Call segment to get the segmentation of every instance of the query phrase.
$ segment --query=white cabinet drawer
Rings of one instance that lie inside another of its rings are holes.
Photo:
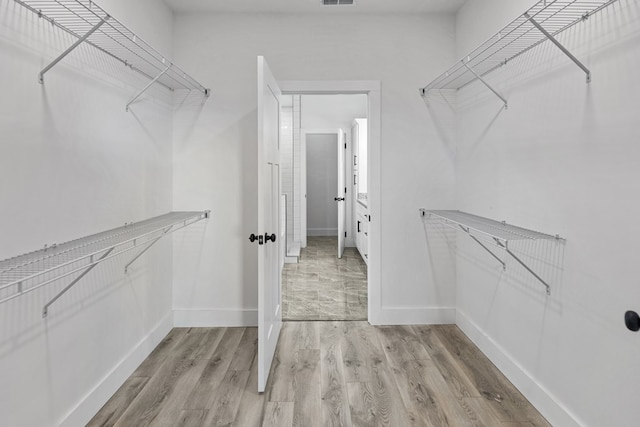
[[[369,218],[367,210],[362,205],[358,204],[356,211],[357,228],[356,245],[364,261],[368,264],[369,240]]]
[[[368,265],[368,254],[369,250],[368,237],[368,232],[362,232],[363,236],[361,242],[361,246],[359,249],[362,256],[366,264],[367,263]]]

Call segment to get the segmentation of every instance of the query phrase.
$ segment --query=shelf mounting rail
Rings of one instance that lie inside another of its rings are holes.
[[[77,38],[75,42],[41,71],[38,76],[39,83],[44,84],[44,75],[70,53],[83,43],[90,45],[150,80],[150,83],[127,103],[126,109],[154,84],[158,84],[171,91],[180,90],[197,91],[208,97],[211,91],[205,87],[173,63],[119,21],[106,12],[92,0],[13,0],[34,13],[54,26]]]
[[[544,240],[565,241],[558,235],[551,235],[511,225],[505,222],[501,222],[455,210],[433,210],[419,209],[420,214],[423,219],[436,220],[442,224],[457,231],[463,231],[499,262],[506,271],[506,263],[493,251],[480,240],[489,241],[502,249],[546,287],[546,293],[550,296],[551,288],[549,283],[543,279],[509,248],[509,241],[518,240]]]
[[[507,99],[485,81],[485,76],[547,40],[551,41],[555,45],[581,69],[585,72],[587,84],[591,81],[591,71],[557,40],[557,35],[581,22],[586,21],[589,17],[617,1],[618,0],[540,0],[528,10],[507,25],[427,85],[419,90],[421,95],[428,103],[428,95],[431,91],[450,90],[460,90],[478,79],[501,99],[507,109]]]
[[[168,234],[210,217],[210,211],[195,211],[191,212],[173,212],[146,220],[128,224],[124,226],[57,245],[47,246],[43,249],[15,257],[0,261],[0,304],[36,290],[63,278],[75,275],[75,278],[43,307],[42,316],[46,318],[50,306],[64,294],[74,286],[98,264],[121,254],[137,249],[142,249],[125,265],[125,274],[130,266],[155,243]]]

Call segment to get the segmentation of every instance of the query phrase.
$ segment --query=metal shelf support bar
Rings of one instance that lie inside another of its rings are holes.
[[[42,317],[46,318],[48,314],[48,309],[51,305],[76,284],[97,265],[112,252],[114,248],[110,248],[96,261],[91,260],[91,264],[76,278],[45,305],[42,311]]]
[[[81,44],[84,42],[96,31],[111,17],[107,15],[105,18],[103,18],[83,36],[77,40],[77,41],[61,54],[41,71],[38,75],[38,80],[40,84],[44,84],[44,74],[56,65],[64,58]]]
[[[202,212],[173,212],[136,223],[134,227],[128,228],[131,224],[111,230],[52,246],[59,249],[50,255],[43,249],[5,260],[0,260],[0,290],[3,294],[11,292],[11,294],[0,298],[0,304],[34,291],[63,278],[71,277],[73,281],[43,307],[42,316],[46,318],[49,307],[88,273],[98,264],[124,253],[138,249],[143,246],[153,244],[157,238],[176,231],[210,217],[210,210]]]
[[[530,273],[546,287],[546,294],[549,295],[551,294],[551,289],[549,284],[545,281],[528,266],[509,249],[507,244],[503,244],[497,240],[496,243],[501,247],[513,258]]]
[[[125,265],[124,272],[127,273],[130,266],[148,250],[158,241],[163,237],[168,234],[173,227],[173,225],[172,225],[163,230],[162,234],[153,240],[149,243],[147,245],[144,249],[133,258],[130,262]]]
[[[567,49],[559,42],[534,19],[527,13],[524,13],[523,16],[527,19],[541,32],[567,56],[579,67],[586,73],[586,82],[589,83],[591,82],[591,73],[589,69],[580,61]],[[589,16],[586,14],[584,19]]]
[[[462,230],[491,255],[502,264],[504,270],[506,270],[506,263],[476,237],[472,233],[477,232],[493,240],[498,247],[505,250],[507,254],[514,259],[532,275],[545,286],[547,295],[551,295],[551,286],[528,266],[525,262],[509,249],[509,241],[514,239],[518,240],[527,239],[537,240],[538,239],[558,241],[565,241],[557,235],[554,236],[510,225],[505,222],[500,222],[458,211],[442,210],[429,211],[423,208],[418,210],[422,218],[434,218],[441,224],[456,230]]]
[[[488,252],[499,262],[500,262],[503,267],[503,270],[507,271],[506,270],[506,263],[501,259],[492,251],[484,244],[477,238],[470,233],[470,229],[466,228],[461,225],[458,226],[470,237],[483,248]]]
[[[126,104],[126,110],[128,113],[130,105],[134,102],[145,92],[154,84],[165,74],[171,69],[172,65],[171,63],[170,65],[166,67],[163,71],[152,80]]]
[[[464,60],[461,60],[462,64],[479,80],[489,89],[499,98],[503,101],[505,110],[508,109],[508,103],[506,99],[490,85],[478,74],[470,67],[468,65]]]

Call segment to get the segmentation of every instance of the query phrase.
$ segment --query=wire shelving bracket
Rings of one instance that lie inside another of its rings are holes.
[[[42,316],[46,317],[50,306],[75,285],[98,264],[102,262],[129,251],[142,248],[126,265],[124,270],[126,274],[130,266],[153,245],[159,240],[170,233],[210,217],[210,211],[173,212],[146,220],[125,225],[121,227],[57,245],[47,246],[43,249],[15,257],[0,261],[0,304],[33,291],[63,278],[75,275],[75,278],[43,307]]]
[[[460,90],[478,79],[493,92],[504,104],[504,109],[508,107],[507,100],[483,79],[486,75],[547,40],[551,41],[555,45],[580,68],[585,72],[587,84],[591,81],[591,71],[557,40],[557,35],[579,23],[585,21],[594,14],[618,0],[539,0],[535,5],[507,25],[427,85],[419,90],[421,95],[428,103],[428,95],[431,91],[447,89],[452,90]]]
[[[126,109],[154,84],[158,84],[171,91],[178,90],[199,91],[206,97],[210,96],[210,91],[147,43],[124,25],[106,12],[92,0],[14,0],[46,21],[78,39],[38,74],[38,82],[44,84],[44,75],[77,47],[84,43],[88,44],[150,80],[149,84],[144,88],[127,103]]]
[[[550,296],[551,289],[550,284],[543,279],[509,248],[509,242],[515,240],[546,240],[565,241],[558,235],[551,235],[515,226],[509,224],[455,210],[433,210],[419,209],[422,218],[436,220],[442,224],[457,231],[463,231],[501,264],[506,271],[506,263],[481,240],[488,241],[502,249],[546,287],[546,293]]]

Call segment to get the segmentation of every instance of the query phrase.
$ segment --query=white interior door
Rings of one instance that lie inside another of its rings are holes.
[[[339,129],[338,136],[338,195],[336,199],[338,203],[338,258],[342,258],[345,247],[347,224],[347,214],[346,193],[347,189],[346,178],[346,133]]]
[[[258,374],[258,392],[264,392],[282,324],[281,299],[281,267],[279,261],[280,229],[280,172],[279,168],[280,110],[280,99],[281,91],[264,58],[260,56],[258,60],[258,210],[259,253],[258,258]]]

